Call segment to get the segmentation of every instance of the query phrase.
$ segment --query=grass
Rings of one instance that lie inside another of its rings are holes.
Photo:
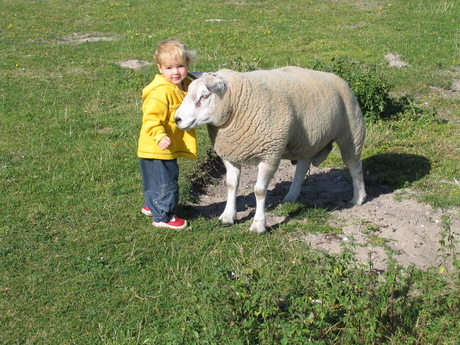
[[[139,212],[142,202],[141,185],[136,149],[141,113],[140,90],[153,78],[154,68],[135,70],[121,68],[115,63],[131,59],[151,61],[156,43],[170,37],[181,37],[200,55],[194,71],[213,71],[225,67],[243,71],[259,68],[273,68],[291,64],[307,67],[332,64],[342,58],[357,68],[368,68],[392,85],[390,95],[396,101],[409,94],[404,110],[369,123],[363,166],[373,176],[365,181],[370,187],[383,184],[394,191],[407,186],[417,191],[421,199],[443,209],[460,206],[460,187],[447,183],[459,178],[459,98],[444,98],[440,91],[449,90],[459,74],[460,60],[458,21],[459,6],[453,1],[264,1],[228,2],[178,1],[46,1],[3,0],[0,28],[0,257],[0,344],[291,344],[455,344],[459,338],[459,262],[451,244],[456,238],[449,218],[443,219],[443,256],[455,259],[455,269],[433,268],[425,272],[399,266],[390,259],[387,270],[379,275],[356,262],[349,247],[336,257],[307,248],[294,234],[318,231],[336,233],[337,229],[327,226],[328,211],[301,204],[284,205],[275,210],[292,218],[264,237],[247,233],[248,222],[229,227],[201,217],[184,204],[183,211],[193,223],[187,232],[155,230]],[[198,129],[200,161],[181,161],[181,195],[183,204],[192,199],[190,180],[207,177],[202,170],[210,147],[205,128]],[[411,68],[389,69],[383,57],[388,52],[400,53]],[[336,153],[325,163],[331,167],[342,164]],[[82,37],[104,37],[104,41],[77,43]]]

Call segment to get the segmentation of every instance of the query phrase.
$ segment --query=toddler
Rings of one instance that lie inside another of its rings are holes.
[[[157,74],[151,83],[143,89],[142,96],[144,100],[142,108],[143,117],[138,146],[138,155],[142,177],[145,202],[142,212],[153,217],[153,226],[174,229],[183,229],[187,227],[187,221],[176,216],[175,211],[179,198],[179,191],[178,180],[179,170],[177,162],[178,157],[197,159],[196,137],[194,130],[184,131],[178,128],[174,121],[174,114],[186,95],[188,87],[192,80],[188,75],[188,69],[194,58],[194,53],[188,50],[187,46],[179,39],[168,39],[157,46],[154,58],[160,74]]]

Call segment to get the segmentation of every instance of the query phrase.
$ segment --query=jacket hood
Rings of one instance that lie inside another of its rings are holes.
[[[166,85],[172,88],[176,88],[177,86],[167,81],[163,75],[156,74],[154,80],[143,89],[142,94],[142,98],[145,99],[152,90],[162,85]]]

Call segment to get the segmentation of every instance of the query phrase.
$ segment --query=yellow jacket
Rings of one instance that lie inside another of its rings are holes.
[[[138,158],[170,160],[180,157],[196,159],[197,155],[196,135],[194,130],[184,131],[178,128],[174,121],[174,115],[176,110],[182,102],[187,92],[180,90],[179,87],[169,82],[161,75],[156,75],[153,81],[147,86],[143,90],[142,96],[144,100],[142,108],[143,114],[143,121],[140,133],[138,145]],[[158,145],[159,141],[166,136],[170,137],[171,141],[171,145],[166,150],[162,151]],[[188,86],[192,81],[188,76],[184,81],[184,88],[188,91]]]

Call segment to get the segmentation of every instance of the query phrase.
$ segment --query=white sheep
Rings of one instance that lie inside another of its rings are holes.
[[[293,180],[284,201],[296,201],[300,193],[300,189],[311,163],[316,166],[325,160],[331,150],[334,141],[338,144],[344,162],[352,177],[354,189],[353,204],[360,205],[364,202],[366,195],[362,171],[361,154],[365,136],[365,124],[358,102],[346,82],[334,74],[295,67],[287,67],[273,70],[260,70],[244,73],[224,69],[214,73],[204,73],[201,77],[190,84],[188,93],[175,113],[175,120],[179,128],[188,130],[197,126],[207,124],[210,137],[216,152],[223,159],[227,172],[228,197],[225,209],[219,219],[226,224],[233,224],[236,213],[236,196],[239,180],[241,165],[258,165],[258,176],[254,191],[256,198],[256,211],[250,230],[260,233],[266,232],[265,200],[268,185],[279,165],[281,159],[297,160],[297,165]]]

